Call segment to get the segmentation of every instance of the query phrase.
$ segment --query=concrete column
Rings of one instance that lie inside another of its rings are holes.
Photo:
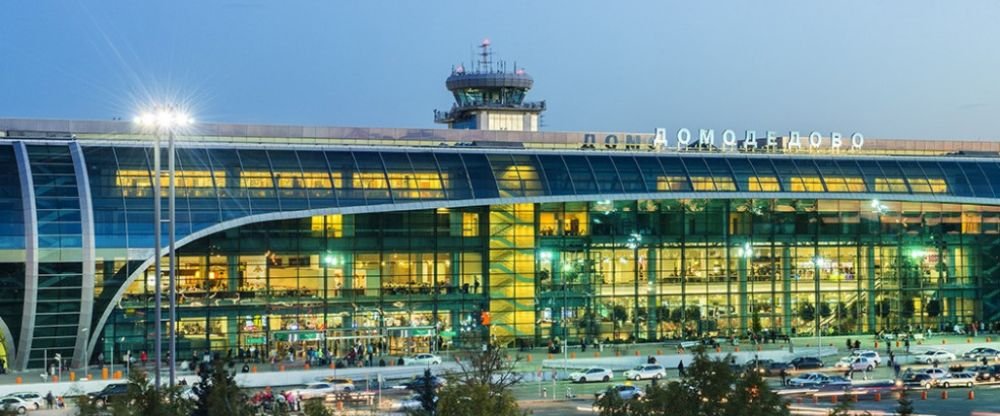
[[[647,249],[647,267],[646,272],[648,281],[654,284],[647,284],[647,339],[652,340],[657,339],[659,323],[660,319],[668,319],[669,317],[662,317],[658,316],[657,309],[658,305],[657,296],[660,287],[657,277],[657,266],[658,245],[654,245],[653,248]]]
[[[792,273],[791,256],[791,252],[787,243],[782,243],[780,247],[781,252],[782,284],[783,323],[782,332],[786,334],[791,334],[793,315],[791,297],[792,299],[791,288],[791,277]]]
[[[870,244],[866,247],[868,260],[866,269],[864,273],[867,284],[867,310],[868,332],[875,332],[877,318],[875,301],[877,292],[875,268],[876,256],[875,244]]]
[[[739,289],[738,294],[740,306],[740,324],[739,331],[744,332],[752,327],[752,321],[748,322],[752,317],[753,312],[750,306],[751,298],[748,292],[748,269],[751,264],[751,260],[741,255],[738,261],[739,266],[737,271],[738,275],[738,281]]]

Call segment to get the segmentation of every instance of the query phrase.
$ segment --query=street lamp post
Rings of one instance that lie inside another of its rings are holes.
[[[165,130],[168,137],[168,252],[169,256],[168,273],[169,321],[168,348],[169,385],[174,387],[176,376],[176,252],[176,218],[175,199],[176,195],[175,176],[175,134],[176,130],[192,124],[193,120],[185,113],[172,106],[159,108],[155,113],[146,113],[135,120],[141,127],[154,129],[154,236],[155,310],[156,323],[155,334],[156,343],[155,350],[155,385],[157,389],[161,386],[162,346],[162,311],[161,230],[162,224],[161,199],[161,162],[160,153],[161,137]]]

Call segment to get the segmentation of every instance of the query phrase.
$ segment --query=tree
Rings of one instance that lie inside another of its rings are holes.
[[[203,371],[200,375],[200,381],[192,387],[194,393],[197,397],[194,410],[191,416],[210,416],[220,414],[239,416],[248,416],[253,414],[253,410],[249,405],[245,396],[236,383],[233,377],[226,369],[221,359],[216,361],[210,371]]]
[[[190,400],[184,398],[179,387],[175,386],[171,388],[163,387],[156,389],[149,381],[147,374],[140,369],[133,369],[129,376],[126,395],[111,400],[111,415],[116,416],[187,416],[191,414],[194,407]]]
[[[332,416],[333,414],[325,405],[322,399],[312,399],[307,401],[303,409],[305,416]]]
[[[802,303],[799,307],[799,316],[802,321],[808,322],[812,322],[815,318],[815,308],[811,302],[806,301]]]
[[[819,303],[819,315],[823,318],[827,318],[831,316],[832,314],[832,310],[830,306],[827,302],[823,302]]]
[[[726,402],[725,415],[730,416],[786,416],[790,414],[787,402],[783,401],[777,393],[771,390],[758,371],[745,371],[737,382],[730,396]]]
[[[751,323],[751,328],[754,333],[759,333],[762,331],[762,327],[759,312],[755,309],[752,314]]]
[[[635,400],[623,400],[617,391],[610,388],[601,396],[595,401],[594,406],[599,412],[599,416],[630,416],[635,414],[636,409],[633,408],[635,404]]]
[[[926,309],[927,316],[931,318],[935,318],[939,316],[941,311],[941,305],[940,301],[936,299],[931,299],[933,300],[928,301],[925,309]]]
[[[433,381],[433,376],[429,368],[424,371],[422,381],[415,388],[421,407],[412,413],[419,415],[437,415],[437,408],[438,396],[437,387]]]
[[[439,389],[433,406],[435,415],[444,416],[519,416],[523,415],[510,388],[521,382],[521,376],[514,371],[518,359],[509,360],[505,349],[492,347],[482,351],[469,351],[460,355],[458,371],[448,375],[448,383]],[[424,400],[424,392],[420,391],[421,399]]]

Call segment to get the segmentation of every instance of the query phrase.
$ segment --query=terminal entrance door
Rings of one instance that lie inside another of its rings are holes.
[[[307,350],[311,348],[315,351],[321,351],[324,346],[325,333],[321,331],[307,330],[300,330],[296,331],[276,331],[272,333],[272,338],[277,349],[278,358],[287,361],[290,352],[293,352],[295,361],[304,359]]]
[[[418,327],[399,327],[387,328],[387,332],[389,341],[389,353],[395,355],[411,355],[421,353],[430,353],[437,352],[437,330],[432,326],[420,326]]]

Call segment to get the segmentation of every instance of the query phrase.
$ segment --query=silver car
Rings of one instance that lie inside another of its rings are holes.
[[[656,379],[660,379],[666,377],[666,371],[663,366],[656,364],[644,364],[629,370],[626,370],[623,375],[625,379],[629,380]]]

